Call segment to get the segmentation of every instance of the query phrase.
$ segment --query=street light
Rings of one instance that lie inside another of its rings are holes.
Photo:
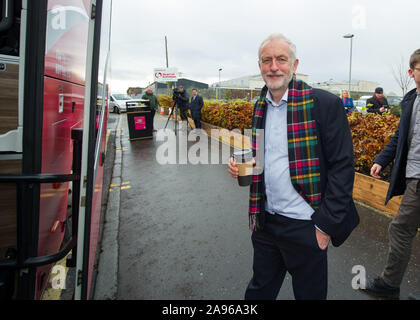
[[[222,70],[222,68],[220,68],[218,69],[219,73],[219,79],[218,86],[219,88],[216,89],[216,101],[218,98],[218,92],[220,88],[220,78],[220,74]]]
[[[350,95],[351,89],[351,78],[352,60],[352,45],[354,34],[347,34],[343,36],[343,38],[350,39],[350,61],[349,78],[349,88],[348,90]]]

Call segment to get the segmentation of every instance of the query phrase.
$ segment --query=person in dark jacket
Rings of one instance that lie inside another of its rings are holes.
[[[197,89],[193,88],[195,89],[192,89],[192,95],[190,103],[190,108],[192,119],[194,120],[195,126],[197,129],[201,129],[201,110],[204,104],[202,97],[197,94]]]
[[[307,84],[294,77],[299,61],[296,57],[296,46],[281,34],[273,34],[263,41],[258,52],[258,64],[266,86],[262,89],[259,100],[255,104],[252,125],[252,142],[255,164],[249,196],[249,216],[252,233],[251,239],[254,249],[253,276],[245,292],[245,299],[257,299],[272,300],[276,299],[287,271],[291,274],[295,299],[326,299],[328,285],[327,250],[330,240],[334,246],[340,246],[359,223],[359,217],[352,198],[354,175],[354,160],[352,138],[343,104],[340,98],[326,91],[312,88]],[[234,179],[238,177],[239,170],[235,160],[231,158],[227,169]]]
[[[375,89],[375,92],[373,96],[366,101],[366,106],[368,114],[369,113],[376,113],[381,114],[388,111],[388,103],[387,99],[383,96],[383,89],[379,87]]]
[[[181,118],[183,120],[187,120],[188,122],[187,115],[189,100],[189,98],[187,93],[182,85],[178,86],[179,92],[176,96],[175,99],[176,104],[179,109]]]
[[[151,88],[150,87],[142,97],[142,99],[149,100],[149,102],[147,103],[151,110],[152,120],[152,131],[156,131],[153,126],[154,121],[154,117],[159,105],[157,97],[153,94],[153,92]]]
[[[389,187],[386,197],[385,205],[394,196],[403,195],[398,213],[389,225],[389,248],[387,261],[381,276],[367,281],[364,291],[370,294],[390,298],[398,298],[402,280],[410,258],[411,244],[414,237],[420,227],[420,48],[411,55],[409,74],[416,84],[416,88],[407,93],[401,103],[401,116],[398,128],[388,144],[374,161],[371,171],[371,175],[376,178],[380,178],[379,173],[394,160]]]

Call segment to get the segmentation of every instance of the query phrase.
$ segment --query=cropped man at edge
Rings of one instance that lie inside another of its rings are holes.
[[[385,204],[394,196],[404,194],[397,214],[390,224],[388,232],[389,236],[389,247],[387,261],[381,276],[368,280],[364,292],[377,296],[396,299],[400,297],[400,287],[411,256],[411,245],[420,225],[420,48],[410,56],[408,75],[414,79],[416,88],[407,93],[401,103],[401,116],[398,128],[389,142],[374,161],[371,171],[371,175],[376,178],[380,178],[379,173],[394,160],[391,177]],[[413,294],[410,298],[420,299],[418,295]]]
[[[260,47],[258,64],[263,78],[266,83],[255,106],[252,124],[252,138],[253,154],[257,165],[254,169],[250,191],[249,206],[250,224],[254,251],[253,264],[253,276],[245,292],[245,299],[260,299],[269,300],[276,299],[287,271],[291,274],[295,299],[326,299],[328,283],[327,268],[327,248],[330,240],[335,247],[341,245],[359,223],[359,218],[352,199],[354,173],[352,137],[341,99],[323,90],[315,89],[294,77],[299,61],[296,57],[296,46],[282,34],[273,34],[263,41]],[[238,167],[232,157],[227,169],[234,179],[238,177]],[[259,152],[264,158],[262,172],[257,172]],[[257,143],[258,135],[263,135],[264,147]]]

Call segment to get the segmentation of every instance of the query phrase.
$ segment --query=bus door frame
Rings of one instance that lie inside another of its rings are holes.
[[[78,227],[77,254],[75,288],[75,300],[88,300],[88,292],[90,245],[90,234],[94,185],[96,177],[95,159],[96,137],[96,109],[98,89],[98,75],[100,51],[101,26],[102,6],[102,0],[91,0],[91,14],[89,24],[87,53],[86,66],[86,75],[85,98],[83,125],[82,159],[81,174],[82,180],[80,192],[80,202]],[[97,139],[102,139],[99,135]]]

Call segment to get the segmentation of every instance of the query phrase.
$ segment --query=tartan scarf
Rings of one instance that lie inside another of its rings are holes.
[[[314,104],[312,88],[304,82],[293,78],[289,85],[287,109],[287,131],[289,163],[289,168],[292,184],[296,190],[313,209],[317,209],[320,205],[321,201],[320,182],[320,169],[319,158],[317,152],[317,140],[316,123],[312,116],[312,111]],[[264,200],[263,195],[265,188],[263,180],[264,176],[263,169],[259,175],[254,171],[250,188],[249,207],[249,217],[250,229],[254,231],[263,227],[263,222],[260,213],[264,213]],[[259,99],[255,105],[252,126],[252,146],[254,158],[256,156],[258,148],[257,138],[259,133],[257,130],[264,129],[267,102],[265,98],[268,90],[266,86],[262,90]],[[264,155],[264,150],[260,150],[260,154]]]

